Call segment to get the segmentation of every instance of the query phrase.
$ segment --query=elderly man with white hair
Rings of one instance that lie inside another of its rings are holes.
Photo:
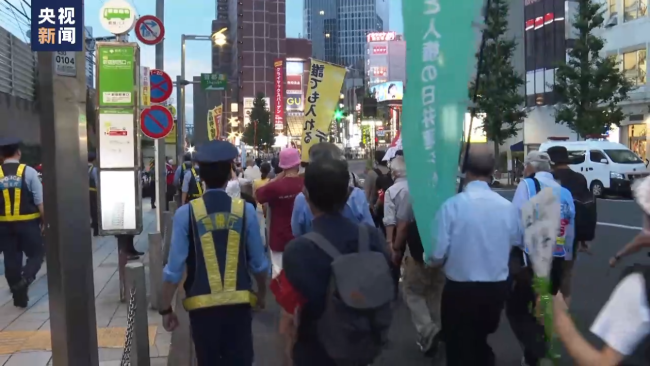
[[[421,351],[426,353],[434,349],[436,337],[441,330],[440,303],[441,294],[445,281],[444,270],[440,267],[433,268],[425,266],[423,258],[424,251],[415,220],[408,187],[405,161],[403,156],[397,156],[390,162],[390,171],[395,183],[385,192],[384,201],[384,213],[383,222],[386,228],[387,238],[388,243],[391,248],[395,268],[399,268],[408,245],[409,255],[404,260],[403,287],[404,299],[411,313],[412,322],[418,333],[418,339],[417,343]]]
[[[551,286],[550,290],[552,294],[556,294],[560,287],[562,279],[562,271],[565,260],[571,260],[573,247],[575,210],[572,194],[555,180],[551,171],[551,159],[546,152],[533,151],[529,153],[524,162],[524,179],[519,183],[512,202],[520,214],[522,206],[544,188],[551,188],[561,205],[561,216],[560,229],[556,238],[550,277]],[[506,313],[511,327],[524,349],[522,365],[536,366],[546,354],[549,342],[545,339],[544,327],[535,316],[536,295],[532,287],[532,281],[534,276],[527,253],[515,248],[511,254],[511,268],[512,292],[506,304]]]

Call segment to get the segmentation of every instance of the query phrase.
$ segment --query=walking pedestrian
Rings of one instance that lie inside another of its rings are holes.
[[[551,188],[561,207],[559,230],[553,249],[553,258],[550,271],[551,294],[557,294],[562,283],[563,273],[565,266],[564,261],[572,259],[573,249],[575,209],[571,193],[557,182],[551,172],[551,160],[548,154],[544,152],[534,151],[529,153],[524,162],[524,179],[519,183],[512,202],[520,218],[522,206],[544,188]],[[516,247],[511,254],[511,271],[512,281],[511,292],[506,305],[506,314],[512,329],[524,350],[522,365],[535,366],[546,356],[550,340],[546,339],[543,325],[537,318],[536,310],[537,296],[533,288],[534,271],[529,265],[530,261],[527,248],[523,252]]]
[[[284,252],[284,272],[289,283],[306,301],[296,316],[298,325],[296,342],[293,348],[293,360],[295,366],[333,366],[338,365],[365,366],[371,364],[383,348],[392,317],[390,303],[394,298],[395,283],[390,273],[390,261],[384,238],[374,226],[350,220],[341,214],[349,196],[349,176],[346,162],[339,159],[322,158],[312,161],[305,171],[305,195],[313,216],[313,232],[292,240]],[[335,290],[343,287],[350,290],[361,309],[355,308],[348,294]]]
[[[94,164],[96,159],[96,154],[92,152],[88,152],[88,165],[89,187],[90,212],[91,226],[92,232],[95,237],[99,235],[98,226],[99,228],[98,217],[98,199],[97,188],[98,176],[97,169]]]
[[[203,187],[200,175],[200,169],[197,163],[192,166],[192,167],[185,171],[182,183],[181,192],[181,199],[184,204],[188,203],[192,200],[201,197],[203,194]]]
[[[444,202],[437,215],[437,233],[435,250],[427,261],[431,266],[442,265],[447,279],[442,293],[441,310],[442,335],[446,346],[447,366],[496,366],[496,358],[486,338],[497,330],[508,291],[508,259],[511,248],[521,244],[520,220],[512,204],[489,187],[494,167],[494,157],[482,149],[473,148],[468,157],[466,175],[467,185],[463,191]]]
[[[160,313],[166,330],[173,331],[178,325],[178,319],[170,305],[186,268],[187,276],[183,284],[187,296],[182,303],[189,314],[191,330],[199,366],[227,365],[232,366],[251,366],[253,362],[252,310],[255,305],[264,308],[265,304],[267,275],[269,266],[261,239],[255,207],[240,198],[231,198],[224,190],[232,175],[232,163],[238,154],[237,149],[230,142],[214,140],[197,148],[196,157],[206,188],[204,195],[179,208],[174,216],[172,239],[168,262],[164,270],[163,296]],[[253,293],[252,273],[255,279],[257,292]]]
[[[567,304],[570,304],[571,292],[571,284],[573,276],[574,264],[577,258],[579,251],[589,252],[589,247],[587,242],[594,240],[597,223],[597,213],[596,200],[592,193],[589,189],[584,175],[574,171],[569,167],[570,161],[567,149],[563,146],[553,146],[547,151],[552,163],[553,177],[560,182],[561,186],[567,189],[572,195],[575,209],[575,236],[572,245],[572,258],[564,260],[560,289]]]
[[[343,216],[357,223],[365,223],[374,226],[374,223],[364,191],[358,188],[349,187],[350,177],[348,171],[348,184],[349,190],[346,205],[343,206],[342,211]],[[295,200],[291,222],[292,233],[296,237],[303,235],[311,231],[313,216],[303,193],[300,193]],[[309,158],[311,163],[320,159],[330,159],[341,160],[347,165],[342,152],[337,146],[331,143],[322,142],[312,146],[309,151]]]
[[[0,248],[4,254],[5,276],[13,297],[14,307],[26,308],[29,302],[28,288],[35,278],[42,265],[45,253],[42,239],[44,224],[43,189],[36,170],[20,162],[21,154],[20,146],[21,140],[13,138],[0,138],[0,155],[3,159],[3,163],[0,167],[0,189],[2,193],[0,199],[0,231]],[[28,259],[23,267],[23,252]]]
[[[394,268],[398,270],[395,276],[399,277],[399,270],[408,244],[409,254],[404,260],[404,270],[402,287],[405,301],[411,313],[411,318],[418,334],[417,345],[424,354],[435,351],[437,344],[437,336],[441,330],[440,301],[442,290],[445,283],[445,274],[441,267],[426,267],[423,258],[424,251],[415,221],[407,179],[405,159],[401,156],[391,160],[390,169],[396,182],[386,191],[385,208],[383,222],[386,228],[388,245],[392,252]]]

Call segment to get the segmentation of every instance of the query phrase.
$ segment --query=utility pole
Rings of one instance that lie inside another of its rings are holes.
[[[157,204],[156,208],[157,230],[160,231],[162,226],[162,213],[167,210],[166,208],[168,204],[166,196],[166,146],[165,139],[157,139],[154,141],[156,178],[156,200]],[[156,69],[164,71],[164,39],[155,45],[155,63]],[[156,16],[164,25],[164,0],[156,0]],[[177,131],[180,127],[178,121],[177,123]],[[177,160],[177,164],[181,164],[181,160]],[[177,121],[180,120],[177,116]]]
[[[75,52],[76,77],[56,75],[53,68],[56,52],[38,52],[38,94],[40,102],[41,143],[43,150],[45,229],[45,239],[50,318],[51,324],[53,364],[72,366],[98,366],[98,360],[91,235],[89,228],[89,190],[87,160],[87,144],[85,51]],[[81,32],[81,43],[84,44],[84,32]]]

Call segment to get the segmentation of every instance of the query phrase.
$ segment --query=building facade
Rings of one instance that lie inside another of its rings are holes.
[[[213,50],[213,72],[227,74],[229,79],[229,89],[224,92],[225,122],[231,117],[237,117],[240,122],[238,128],[243,131],[245,118],[245,106],[251,103],[258,93],[264,93],[268,104],[274,94],[274,82],[275,78],[274,65],[275,60],[285,58],[286,26],[286,5],[285,0],[253,0],[244,2],[239,0],[217,0],[218,9],[217,20],[213,21],[213,32],[227,27],[227,45],[220,47],[215,46]]]
[[[312,43],[307,39],[286,39],[285,88],[285,94],[284,98],[285,102],[286,129],[284,135],[293,140],[299,140],[302,134],[304,123],[304,98],[307,88],[307,83],[310,63],[309,59],[312,54]],[[280,141],[276,137],[276,143],[286,145]]]
[[[312,57],[330,62],[347,66],[355,66],[363,61],[366,50],[366,37],[368,33],[388,30],[389,19],[388,0],[305,0],[304,13],[304,33],[312,42]]]
[[[628,117],[622,122],[620,130],[614,130],[610,132],[610,139],[624,144],[644,159],[650,158],[647,145],[648,137],[648,126],[650,122],[650,114],[648,108],[650,101],[650,87],[647,80],[647,62],[648,44],[650,40],[650,18],[647,12],[647,0],[607,0],[605,11],[605,26],[599,35],[605,39],[605,54],[612,57],[616,57],[622,70],[630,81],[635,85],[636,89],[629,93],[630,99],[623,103],[623,109]]]
[[[366,84],[371,88],[376,85],[384,83],[398,81],[404,83],[406,82],[406,44],[401,35],[398,35],[394,32],[390,31],[388,32],[379,32],[369,33],[366,38],[365,67],[365,76]]]

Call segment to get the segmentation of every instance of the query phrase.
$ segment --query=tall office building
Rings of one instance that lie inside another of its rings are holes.
[[[274,60],[285,58],[286,26],[286,5],[285,0],[253,0],[244,2],[240,0],[218,0],[218,9],[217,20],[213,21],[213,31],[217,31],[223,28],[227,28],[227,45],[220,48],[216,46],[213,51],[213,72],[228,74],[229,88],[225,94],[224,106],[225,110],[224,117],[237,116],[243,128],[243,123],[246,119],[244,114],[247,105],[252,104],[252,100],[258,92],[264,93],[269,100],[274,94]],[[238,105],[236,111],[230,107],[234,103]]]
[[[304,13],[304,33],[312,42],[312,57],[347,66],[361,65],[366,52],[366,37],[368,33],[388,30],[389,20],[389,0],[305,0]]]

